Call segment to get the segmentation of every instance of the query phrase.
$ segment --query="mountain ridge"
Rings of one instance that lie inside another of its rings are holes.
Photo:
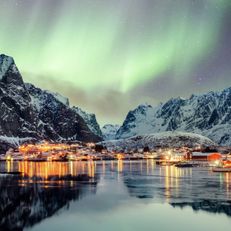
[[[231,87],[229,87],[219,92],[212,91],[198,95],[193,95],[187,99],[183,99],[179,97],[170,99],[166,102],[154,107],[150,105],[140,105],[133,110],[129,111],[122,125],[116,135],[116,139],[127,138],[136,135],[141,135],[159,132],[170,131],[180,131],[191,132],[203,135],[222,145],[231,145]]]
[[[7,142],[10,138],[17,137],[19,141],[24,140],[24,138],[35,140],[42,140],[44,139],[53,141],[72,140],[78,140],[86,142],[97,142],[102,140],[102,138],[93,133],[88,127],[83,118],[70,107],[67,98],[61,96],[60,94],[40,89],[31,84],[25,83],[15,63],[13,58],[5,55],[0,55],[0,108],[1,112],[0,117],[0,137],[10,137],[8,138],[0,139],[0,145],[3,141],[4,151],[7,149]],[[11,142],[8,147],[12,147]]]

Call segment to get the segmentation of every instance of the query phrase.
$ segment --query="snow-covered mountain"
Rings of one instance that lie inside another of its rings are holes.
[[[92,141],[96,141],[101,139],[93,133],[89,128],[83,118],[77,113],[69,107],[68,99],[58,94],[49,91],[45,91],[35,87],[31,84],[25,84],[26,87],[31,97],[31,103],[37,110],[39,119],[38,128],[43,137],[47,139],[58,140],[69,140]]]
[[[76,107],[70,108],[68,99],[56,93],[39,89],[31,84],[25,84],[13,58],[5,55],[0,55],[0,136],[4,137],[4,148],[8,140],[15,137],[20,140],[27,139],[67,140],[98,141],[102,140],[102,136],[105,140],[122,139],[138,135],[142,135],[167,131],[179,131],[190,132],[203,135],[222,145],[231,145],[231,87],[219,92],[210,92],[206,94],[198,95],[192,95],[189,99],[175,98],[168,101],[155,107],[147,104],[140,105],[135,109],[129,112],[122,126],[114,125],[105,125],[101,131],[94,114],[89,114]]]
[[[105,140],[114,140],[117,132],[119,130],[120,126],[121,125],[117,125],[107,124],[103,126],[101,130],[102,130],[103,138]]]
[[[36,125],[38,121],[37,120],[36,111],[31,104],[31,99],[29,94],[24,84],[22,77],[15,64],[13,58],[4,55],[0,55],[0,112],[0,135],[11,137],[40,137],[37,133],[37,129]]]
[[[42,90],[30,84],[25,84],[20,73],[15,64],[13,58],[5,55],[0,55],[0,132],[0,136],[6,137],[2,142],[0,141],[0,145],[4,141],[4,145],[0,146],[0,152],[7,147],[7,141],[15,137],[20,140],[24,138],[33,140],[35,139],[39,140],[43,139],[54,140],[75,140],[75,139],[83,141],[101,141],[100,137],[92,133],[81,116],[70,108],[68,99],[60,95],[60,94]],[[9,146],[12,145],[9,141]]]
[[[96,118],[95,114],[92,113],[88,113],[82,110],[81,108],[77,107],[76,107],[71,108],[76,112],[83,118],[85,122],[88,126],[91,131],[95,134],[101,137],[102,137],[102,132]]]
[[[175,98],[168,101],[155,107],[146,104],[138,106],[137,108],[129,112],[123,124],[118,131],[116,135],[116,139],[127,138],[136,135],[141,135],[166,131],[184,131],[191,132],[203,135],[222,145],[231,145],[231,88],[228,88],[220,92],[210,92],[206,94],[198,95],[192,95],[189,99]]]
[[[201,146],[206,147],[216,146],[217,144],[208,138],[198,134],[181,132],[176,132],[168,131],[170,132],[165,132],[155,133],[147,135],[140,135],[118,140],[104,141],[100,143],[104,146],[109,150],[116,151],[137,151],[138,149],[142,149],[146,147],[147,147],[151,150],[153,150],[157,147],[183,147],[183,146],[192,148],[195,147]]]

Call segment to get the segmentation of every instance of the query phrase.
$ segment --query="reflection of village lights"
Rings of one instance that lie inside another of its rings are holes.
[[[88,162],[88,174],[90,177],[94,177],[95,175],[95,166],[94,162]]]
[[[114,161],[111,161],[111,170],[114,170]]]
[[[18,167],[19,171],[23,173],[24,177],[25,175],[31,177],[36,176],[41,177],[45,179],[47,179],[52,176],[56,176],[60,177],[70,175],[76,176],[80,174],[87,174],[90,176],[94,177],[95,173],[95,166],[94,162],[90,163],[84,162],[71,162],[67,163],[63,162],[31,162],[21,161],[23,162],[18,162]],[[9,167],[8,168],[10,172],[10,166],[11,162],[7,162],[9,163]],[[86,166],[88,166],[88,169],[86,169]]]
[[[226,173],[225,178],[226,186],[226,190],[228,197],[230,193],[230,186],[229,173]]]
[[[169,176],[169,168],[171,167],[167,166],[166,165],[165,172],[165,192],[166,202],[169,202],[170,195],[171,195],[169,187],[170,187]]]
[[[11,172],[13,168],[13,162],[9,161],[7,161],[7,172]]]
[[[118,158],[117,165],[118,172],[122,172],[123,170],[123,160],[119,159]]]
[[[103,161],[102,164],[102,173],[105,174],[106,169],[105,165],[105,161]]]

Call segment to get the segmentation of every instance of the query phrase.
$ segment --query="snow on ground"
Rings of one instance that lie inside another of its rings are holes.
[[[124,151],[136,150],[141,148],[148,147],[152,150],[153,149],[157,147],[184,147],[182,146],[191,147],[196,147],[200,145],[205,146],[213,146],[217,144],[208,138],[198,134],[181,132],[160,132],[162,133],[157,133],[146,135],[133,136],[133,137],[125,139],[106,141],[99,143],[107,147],[109,150]]]
[[[11,144],[17,146],[24,142],[29,141],[33,138],[29,137],[23,138],[16,137],[0,136],[0,142],[3,142]]]
[[[217,125],[207,131],[203,132],[202,133],[202,134],[207,136],[208,137],[212,140],[216,141],[220,141],[221,142],[223,146],[230,146],[231,142],[231,125],[229,124],[219,124],[221,125]]]

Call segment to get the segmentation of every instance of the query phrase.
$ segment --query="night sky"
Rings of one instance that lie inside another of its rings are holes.
[[[198,94],[213,90],[218,90],[231,86],[231,0],[226,0],[0,0],[0,52],[8,55],[13,56],[26,82],[30,82],[42,88],[58,92],[70,98],[71,104],[80,106],[85,110],[96,113],[99,123],[121,123],[128,111],[141,103],[147,102],[154,105],[173,97],[181,96],[188,97],[193,93]]]

